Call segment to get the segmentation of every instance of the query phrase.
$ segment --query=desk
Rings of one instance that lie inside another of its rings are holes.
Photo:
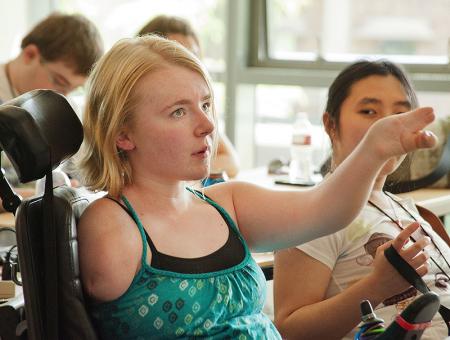
[[[439,189],[426,188],[398,195],[401,197],[409,197],[413,198],[415,202],[431,211],[438,216],[442,216],[450,214],[450,189]],[[300,190],[307,187],[294,186],[290,185],[283,185],[275,184],[274,180],[281,175],[269,175],[265,166],[257,168],[241,171],[238,175],[236,179],[253,183],[272,189],[279,190]]]
[[[424,188],[410,192],[397,195],[403,197],[411,197],[418,204],[431,211],[438,216],[444,216],[450,214],[450,189],[440,189],[428,188]]]
[[[24,297],[23,290],[22,286],[15,285],[15,296],[0,303],[0,307],[5,306],[10,306],[17,310],[19,308],[24,306]]]
[[[0,228],[5,227],[14,227],[15,225],[15,219],[13,214],[12,213],[4,212],[5,213],[0,213]]]

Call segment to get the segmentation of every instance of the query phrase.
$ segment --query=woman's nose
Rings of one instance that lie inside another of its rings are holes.
[[[199,115],[199,121],[198,123],[195,131],[196,135],[201,136],[209,135],[210,134],[214,131],[215,127],[213,120],[210,114],[202,111]]]

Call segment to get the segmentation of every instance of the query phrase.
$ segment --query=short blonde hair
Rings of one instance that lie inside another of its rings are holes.
[[[121,193],[124,186],[131,183],[133,179],[131,169],[125,152],[117,149],[116,139],[130,121],[139,98],[134,90],[137,83],[143,76],[171,65],[181,66],[200,74],[205,81],[211,94],[211,111],[216,125],[217,119],[214,106],[212,86],[207,72],[197,57],[179,44],[157,36],[146,36],[119,40],[100,60],[93,70],[87,82],[87,100],[83,116],[84,134],[84,141],[78,157],[78,164],[82,181],[90,190],[103,190],[108,191],[110,195],[116,197]],[[215,146],[217,143],[216,133],[213,137]]]

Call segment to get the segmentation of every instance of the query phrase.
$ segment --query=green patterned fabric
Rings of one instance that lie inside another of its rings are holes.
[[[185,274],[156,269],[145,263],[147,246],[143,227],[131,206],[127,206],[135,217],[144,245],[141,268],[124,294],[114,301],[91,305],[90,310],[93,321],[102,339],[168,339],[172,338],[189,339],[199,338],[212,339],[282,339],[270,319],[262,311],[266,295],[266,284],[264,274],[251,256],[246,244],[230,216],[214,202],[205,197],[197,195],[222,211],[228,222],[244,244],[246,255],[241,263],[228,269],[214,272],[198,274]]]

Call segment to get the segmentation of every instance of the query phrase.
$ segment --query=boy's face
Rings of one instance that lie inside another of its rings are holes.
[[[13,85],[20,94],[37,89],[49,89],[54,90],[65,95],[84,84],[86,80],[86,76],[75,73],[72,67],[63,61],[46,61],[40,53],[38,48],[34,45],[28,45],[22,51],[23,68],[20,72],[21,76],[17,84]]]
[[[39,81],[49,89],[51,89],[61,93],[65,95],[84,84],[86,80],[86,76],[77,74],[74,73],[73,69],[61,61],[52,62],[48,62],[41,59],[40,65],[44,72],[44,73]]]

